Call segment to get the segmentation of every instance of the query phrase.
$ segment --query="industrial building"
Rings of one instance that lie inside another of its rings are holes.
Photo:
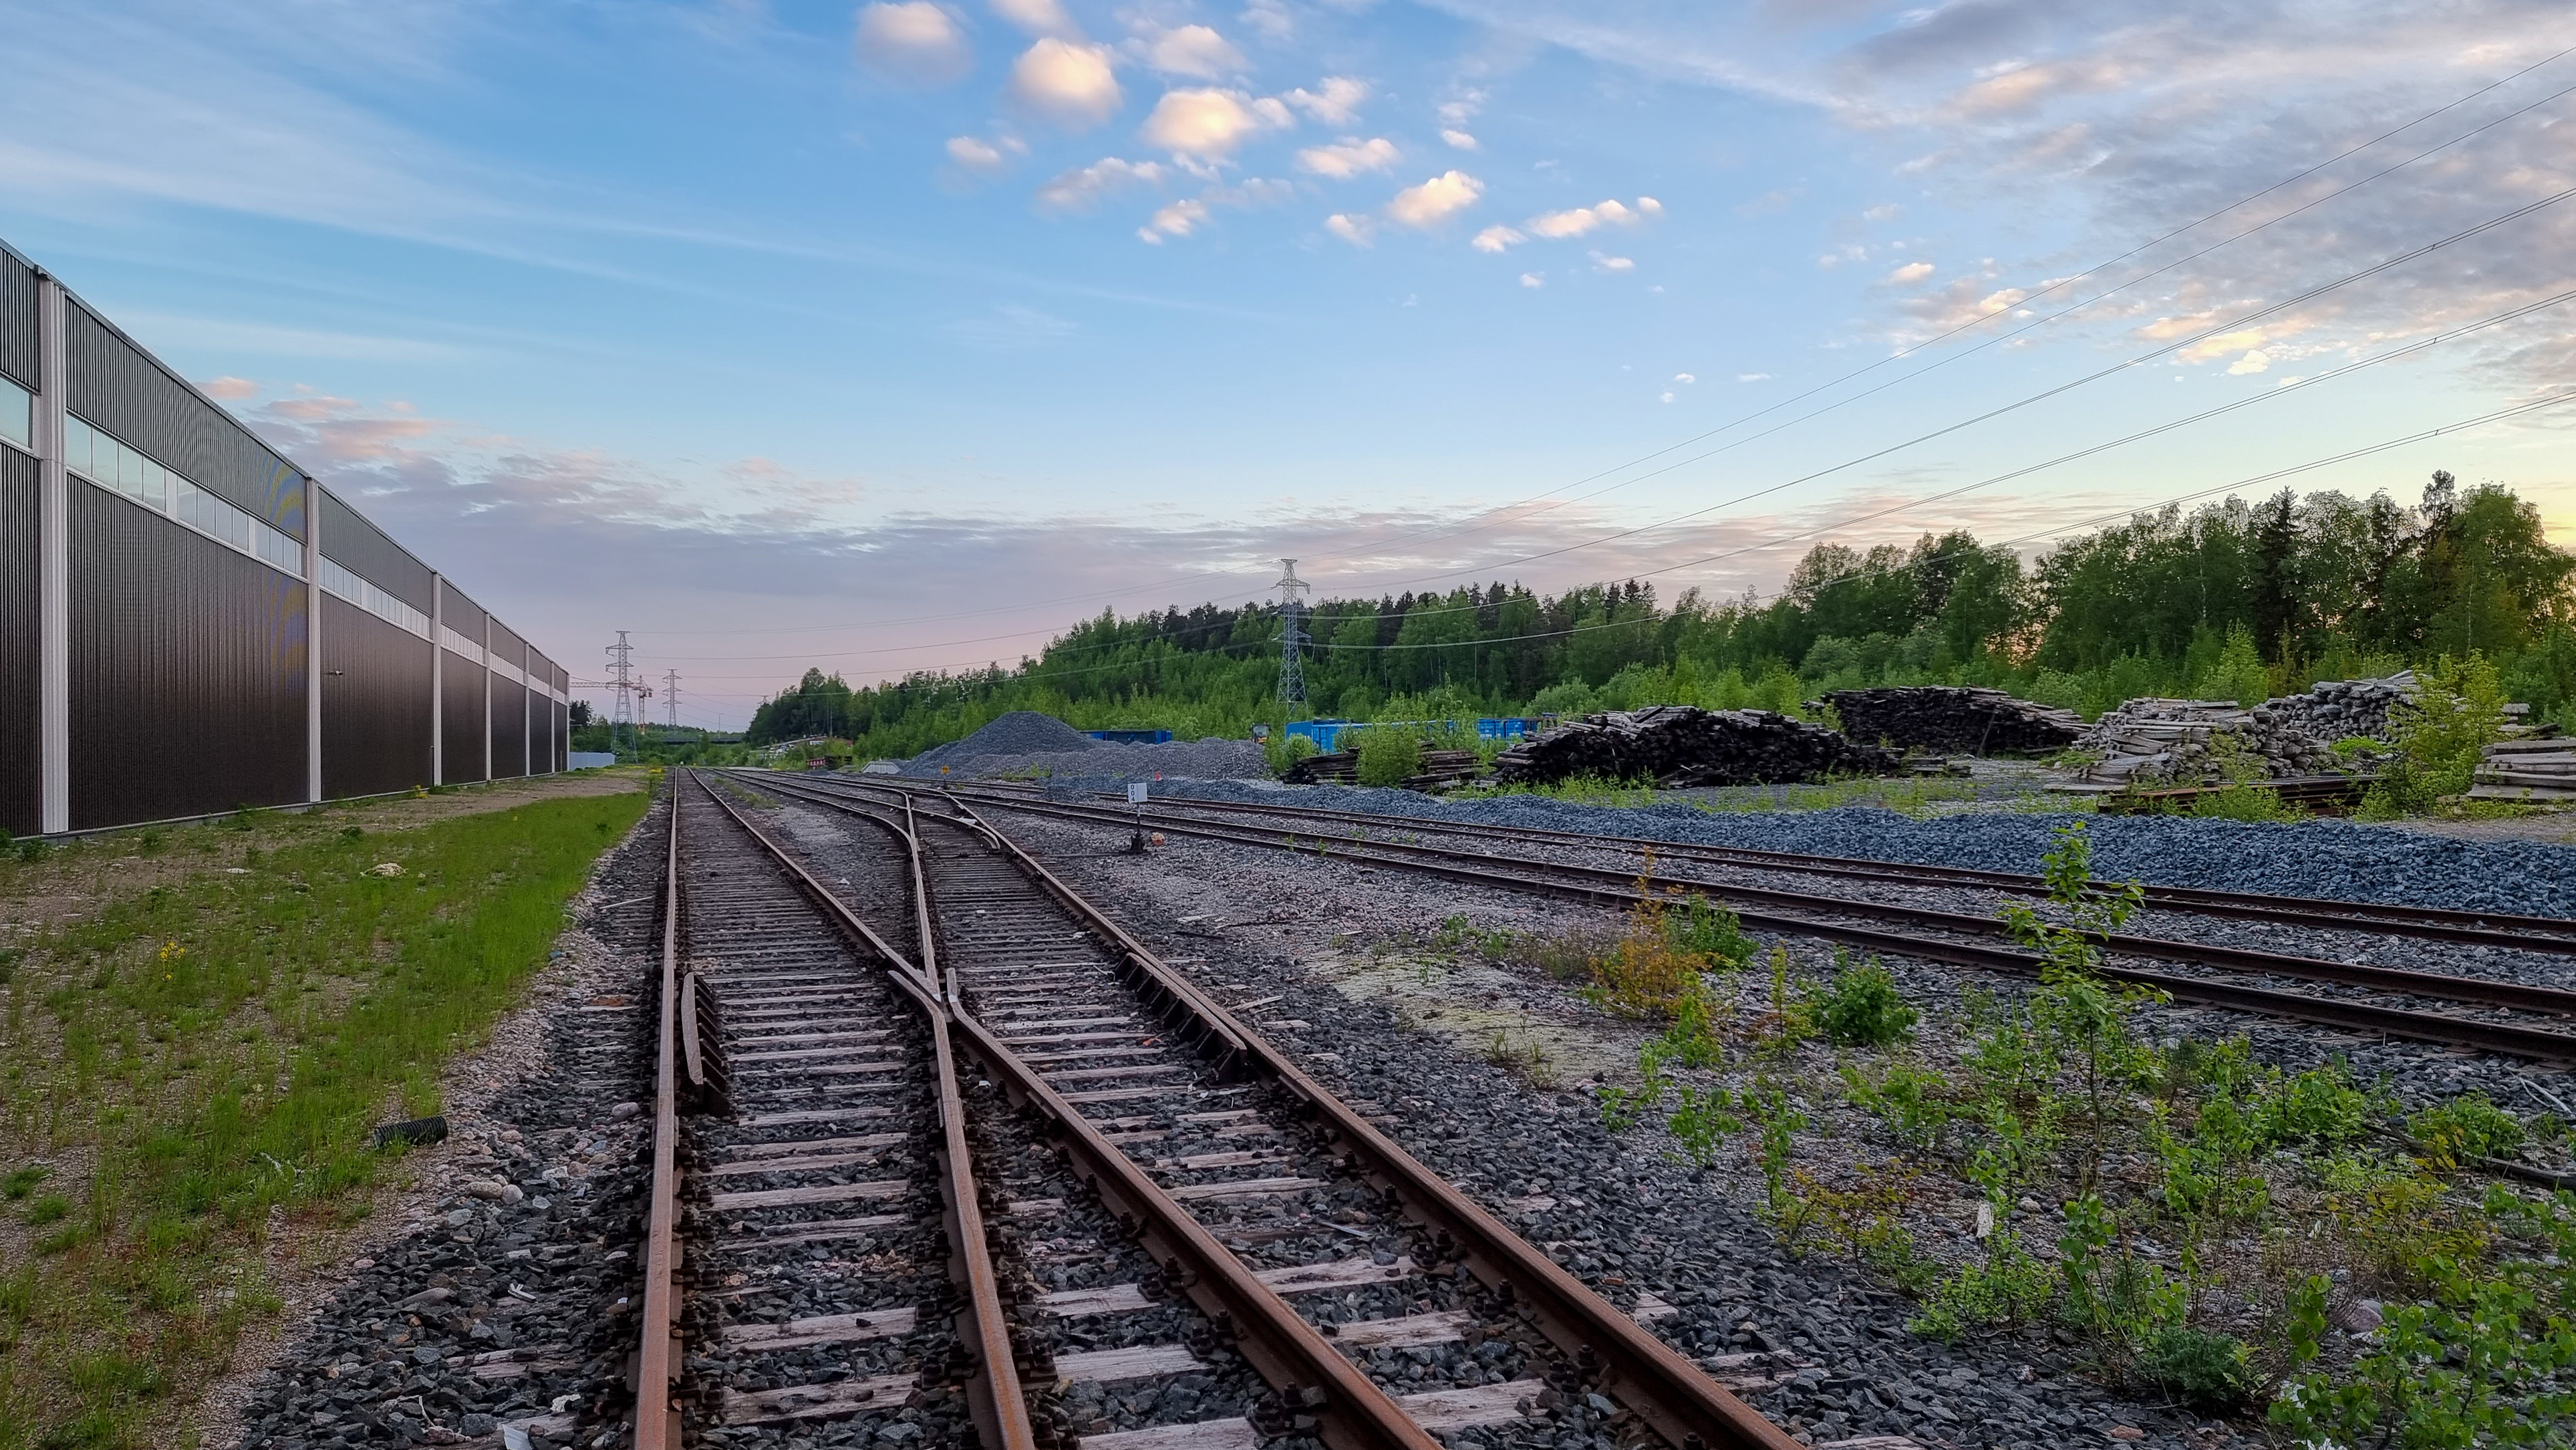
[[[566,767],[569,675],[26,258],[0,242],[0,827],[17,836],[48,835],[558,771]]]

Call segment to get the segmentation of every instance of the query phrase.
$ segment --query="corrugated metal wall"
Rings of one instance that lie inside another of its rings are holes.
[[[40,766],[35,744],[39,737],[40,671],[38,540],[37,526],[39,465],[30,457],[0,446],[0,740],[8,746],[0,751],[0,828],[22,836],[40,830]]]
[[[33,269],[14,255],[0,250],[0,370],[31,391],[41,390],[41,355],[37,317],[37,280]]]
[[[432,783],[431,648],[425,640],[341,599],[325,594],[322,604],[323,691],[322,695],[323,789],[327,798],[389,793]]]
[[[321,528],[321,549],[325,557],[350,570],[426,614],[433,612],[435,573],[328,490],[315,489],[314,499]]]
[[[444,651],[441,697],[442,763],[443,783],[451,784],[485,780],[485,723],[487,673],[481,666],[450,651]]]
[[[304,584],[118,496],[76,481],[69,488],[71,827],[79,829],[301,801],[306,797],[308,597]]]
[[[525,749],[528,733],[528,692],[523,686],[495,674],[491,682],[492,697],[491,708],[492,774],[495,779],[523,776],[528,773]]]
[[[285,460],[77,302],[67,302],[68,408],[188,478],[297,539],[304,537],[304,493],[300,474]]]
[[[555,749],[552,766],[553,771],[561,771],[568,769],[569,737],[569,712],[567,703],[556,703],[553,708],[555,720]]]
[[[445,627],[456,630],[478,645],[483,641],[487,616],[483,610],[446,581],[439,580],[442,596],[441,607]]]

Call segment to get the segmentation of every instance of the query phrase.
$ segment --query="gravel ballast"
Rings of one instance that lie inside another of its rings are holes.
[[[2062,812],[1961,813],[1924,821],[1869,806],[1808,812],[1712,813],[1681,804],[1628,808],[1585,806],[1531,795],[1445,801],[1406,791],[1332,787],[1292,789],[1250,782],[1175,782],[1161,794],[1187,799],[1317,807],[1466,823],[1590,832],[1736,847],[2005,871],[2036,872],[2056,830],[2073,819],[2088,824],[2096,877],[2211,889],[2576,918],[2576,848],[2525,842],[2471,842],[2336,820],[2261,825],[2180,817],[2118,817]]]

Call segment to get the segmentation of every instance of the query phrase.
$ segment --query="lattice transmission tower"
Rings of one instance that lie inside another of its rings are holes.
[[[1306,700],[1301,648],[1307,641],[1302,628],[1303,609],[1300,597],[1311,587],[1295,575],[1295,558],[1282,558],[1283,577],[1273,586],[1281,592],[1282,651],[1279,681],[1280,699],[1291,705],[1302,705]]]

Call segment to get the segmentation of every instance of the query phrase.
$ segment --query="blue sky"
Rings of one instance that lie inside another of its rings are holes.
[[[2528,0],[2110,3],[1678,3],[965,0],[898,3],[52,3],[0,0],[17,70],[0,97],[0,231],[586,677],[613,629],[633,629],[641,664],[682,672],[683,719],[730,722],[812,660],[857,678],[1015,658],[1077,614],[1253,597],[1289,553],[1322,593],[1377,593],[1500,576],[1543,588],[1645,574],[1665,592],[1768,590],[1816,539],[1866,544],[1959,524],[2044,549],[2049,531],[2545,398],[2571,380],[2576,168],[2576,13]],[[2576,526],[2569,411],[2546,411],[2292,476],[2293,486],[2413,496],[2434,466],[2515,485]],[[2021,477],[1997,477],[2238,401],[2242,409]],[[2350,273],[2532,205],[2533,213],[2356,282]],[[2111,374],[1997,417],[1915,440],[2108,368]]]

